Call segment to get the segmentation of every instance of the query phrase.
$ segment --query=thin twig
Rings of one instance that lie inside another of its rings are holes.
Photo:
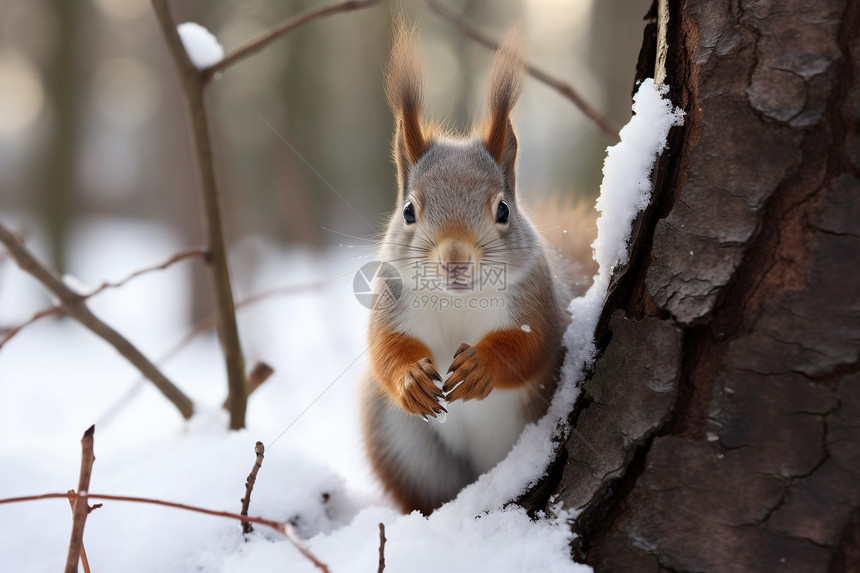
[[[274,374],[274,369],[267,363],[260,361],[255,364],[248,376],[248,391],[249,395],[253,393],[259,387]]]
[[[118,332],[95,316],[87,307],[82,296],[69,288],[57,275],[54,271],[35,258],[24,244],[22,239],[0,223],[0,240],[6,247],[21,269],[34,277],[57,297],[65,313],[79,322],[111,345],[157,387],[168,400],[176,406],[185,419],[189,419],[193,413],[193,405],[190,399],[169,380],[140,351]]]
[[[82,541],[81,546],[80,560],[85,573],[91,573],[87,556],[85,546]],[[69,500],[69,503],[73,513],[74,513],[75,502],[77,497],[74,490],[70,490],[67,492]]]
[[[168,4],[166,0],[152,0],[152,4],[169,50],[180,77],[193,138],[203,215],[203,223],[207,241],[207,249],[210,255],[207,265],[217,313],[217,328],[226,366],[230,403],[230,429],[240,429],[244,427],[247,401],[244,360],[239,338],[220,210],[218,190],[214,170],[213,152],[210,139],[208,122],[203,95],[204,82],[198,69],[192,64],[180,38]]]
[[[239,301],[234,305],[237,310],[246,308],[270,298],[278,296],[297,294],[319,289],[325,286],[326,282],[321,281],[306,284],[282,286],[266,290],[250,296]],[[213,313],[199,320],[185,336],[181,339],[160,358],[159,362],[163,362],[171,358],[195,338],[201,334],[215,327],[217,315]]]
[[[342,2],[311,8],[274,27],[254,38],[228,54],[220,61],[200,71],[201,76],[204,83],[212,79],[214,75],[262,50],[274,41],[296,29],[317,19],[337,13],[363,9],[380,3],[382,0],[348,0]]]
[[[247,393],[249,397],[264,383],[274,374],[274,369],[267,363],[261,361],[256,363],[249,373],[247,377],[248,384]],[[229,409],[229,399],[226,399],[222,405],[222,409]]]
[[[327,281],[319,281],[310,283],[277,287],[272,288],[247,297],[236,303],[237,308],[242,308],[253,305],[266,299],[278,296],[296,294],[321,289],[327,285]]]
[[[24,322],[15,326],[8,328],[0,339],[0,349],[12,338],[22,330],[28,326],[47,316],[55,316],[62,313],[62,305],[54,305],[54,306],[43,309],[35,313],[31,318]]]
[[[207,253],[201,248],[192,248],[175,254],[162,263],[135,271],[121,280],[115,282],[105,281],[99,287],[88,293],[80,295],[83,301],[93,297],[110,288],[120,288],[133,279],[145,274],[155,271],[163,270],[178,262],[192,258],[205,257]],[[44,317],[63,314],[63,308],[61,303],[38,311],[29,320],[16,326],[9,328],[0,339],[0,349],[13,337],[26,327]]]
[[[380,539],[379,550],[378,569],[378,573],[383,573],[385,567],[385,563],[384,550],[386,541],[385,532],[385,528],[384,523],[380,522],[379,525],[379,535]]]
[[[94,436],[94,426],[90,426],[85,432],[81,440],[82,448],[82,456],[78,486],[73,507],[73,524],[65,569],[65,573],[77,573],[83,546],[83,536],[86,520],[90,510],[88,503],[88,493],[93,464],[95,459],[93,448]]]
[[[617,140],[619,128],[601,112],[589,103],[573,86],[558,79],[532,64],[527,64],[526,72],[537,80],[552,88],[574,104],[578,108],[607,135]],[[470,39],[492,50],[498,50],[499,43],[469,22],[460,14],[437,0],[424,0],[430,9]]]
[[[288,523],[285,524],[284,533],[288,540],[290,540],[293,544],[308,560],[312,561],[314,565],[325,573],[330,573],[328,567],[317,559],[310,551],[306,549],[299,538],[296,534],[292,525]]]
[[[287,524],[259,517],[247,516],[229,512],[212,510],[200,507],[149,498],[88,493],[86,497],[90,499],[96,499],[110,501],[117,501],[146,504],[162,506],[215,516],[228,518],[255,523],[269,527],[284,535],[304,556],[313,562],[316,567],[325,572],[329,573],[328,568],[306,549]],[[33,501],[46,499],[69,498],[69,493],[49,493],[37,495],[0,499],[0,505]],[[71,494],[79,499],[84,499],[83,495]]]
[[[269,527],[284,534],[285,524],[277,521],[251,516],[244,516],[230,512],[211,510],[206,508],[149,498],[103,494],[88,493],[87,498],[109,501],[116,501],[156,505],[195,512],[215,516],[235,519],[240,521],[245,520]],[[47,499],[68,498],[69,493],[48,493],[43,494],[0,499],[0,505],[27,502]],[[71,497],[78,498],[83,498],[74,492]]]
[[[87,298],[94,296],[109,288],[117,288],[121,287],[130,281],[142,275],[155,271],[164,270],[178,262],[192,258],[206,258],[207,252],[201,247],[195,247],[176,253],[162,263],[140,269],[131,273],[123,279],[115,282],[106,281],[94,290],[84,296]]]
[[[236,303],[236,309],[240,310],[257,303],[276,296],[296,294],[318,289],[325,286],[326,282],[316,282],[300,285],[295,285],[279,287],[260,292]],[[198,336],[215,327],[215,315],[213,314],[198,321],[187,334],[158,358],[157,363],[162,366],[173,358]],[[130,401],[142,386],[142,380],[139,380],[98,419],[102,425],[108,424]],[[249,377],[248,385],[250,394],[253,384]],[[229,404],[227,399],[222,408],[227,409]]]
[[[251,471],[246,480],[245,487],[245,496],[241,499],[242,504],[241,515],[247,516],[250,502],[251,494],[256,481],[257,473],[261,467],[264,456],[265,448],[263,442],[257,441],[254,448],[256,459]],[[242,521],[243,533],[247,535],[253,532],[253,528],[250,522],[246,521]]]

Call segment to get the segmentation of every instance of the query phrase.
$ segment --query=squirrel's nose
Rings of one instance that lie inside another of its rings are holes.
[[[441,243],[437,253],[440,273],[449,279],[460,277],[469,272],[469,268],[473,261],[472,254],[467,246],[460,241],[456,240],[448,240]]]

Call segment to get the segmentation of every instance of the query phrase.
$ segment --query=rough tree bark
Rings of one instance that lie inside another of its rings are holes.
[[[550,494],[582,512],[575,524],[574,558],[604,571],[860,571],[860,193],[860,1],[670,0],[666,70],[673,101],[687,111],[686,124],[670,133],[669,148],[656,166],[653,203],[638,221],[631,244],[631,263],[614,277],[597,335],[601,353],[571,419],[576,429],[560,451],[548,477],[524,501],[532,510],[546,507]],[[642,50],[653,52],[653,37]]]

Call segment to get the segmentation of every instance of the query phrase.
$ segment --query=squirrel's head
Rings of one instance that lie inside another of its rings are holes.
[[[518,33],[510,32],[495,56],[489,83],[487,120],[472,136],[464,139],[441,135],[422,121],[423,85],[414,45],[409,33],[400,24],[394,44],[388,74],[387,95],[395,120],[393,150],[398,172],[397,207],[388,229],[385,248],[401,268],[428,263],[437,267],[437,274],[448,292],[471,292],[481,273],[506,273],[508,279],[514,278],[525,268],[539,247],[536,235],[517,204],[515,181],[517,141],[509,115],[521,91],[526,64],[517,49],[520,43]],[[481,266],[496,267],[494,272]]]

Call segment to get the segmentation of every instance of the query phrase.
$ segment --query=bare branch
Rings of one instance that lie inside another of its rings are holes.
[[[537,80],[552,88],[574,104],[584,114],[606,135],[618,140],[619,127],[593,106],[572,86],[554,77],[532,64],[528,64],[526,69],[527,73]],[[469,22],[460,14],[437,0],[424,0],[430,9],[470,39],[492,50],[498,50],[499,43]]]
[[[244,359],[239,338],[222,225],[218,192],[214,170],[213,155],[203,94],[204,82],[201,74],[191,62],[178,34],[175,23],[166,0],[152,0],[152,4],[171,55],[180,77],[192,131],[202,206],[204,230],[207,238],[207,248],[210,255],[208,262],[209,276],[213,291],[217,318],[216,324],[226,366],[230,401],[230,427],[237,430],[244,427],[247,400]]]
[[[81,547],[80,560],[83,567],[84,573],[91,573],[87,556],[84,544],[81,541]],[[69,503],[73,513],[74,514],[75,503],[77,496],[74,490],[70,490],[66,493],[68,494]]]
[[[93,448],[94,436],[94,426],[90,426],[84,434],[81,441],[82,447],[82,456],[77,495],[72,492],[68,493],[70,501],[74,495],[73,512],[73,524],[65,569],[65,573],[76,573],[83,548],[83,536],[86,519],[90,511],[87,497],[93,464],[95,459]]]
[[[82,299],[86,300],[110,288],[117,288],[121,287],[133,279],[150,272],[164,270],[175,263],[192,258],[205,257],[207,253],[201,248],[193,248],[175,254],[162,263],[135,271],[121,280],[114,282],[104,282],[94,290],[86,294],[80,294]],[[38,311],[29,320],[16,326],[9,328],[0,339],[0,349],[13,337],[26,327],[45,317],[63,314],[63,306],[58,304]]]
[[[216,73],[220,72],[262,50],[271,43],[298,28],[320,18],[338,13],[363,9],[380,3],[382,0],[347,0],[342,2],[311,8],[274,27],[254,38],[228,54],[219,62],[202,70],[200,74],[204,83],[212,79]]]
[[[285,524],[280,522],[259,517],[245,516],[230,512],[220,511],[184,504],[149,498],[103,494],[88,493],[87,498],[109,501],[116,501],[156,505],[200,513],[208,515],[235,519],[240,521],[245,520],[266,526],[284,534]],[[66,498],[70,496],[75,499],[84,497],[73,492],[72,494],[64,493],[51,493],[0,499],[0,505],[27,502],[47,499]]]
[[[304,556],[313,562],[316,567],[325,572],[329,573],[328,567],[318,560],[301,542],[292,531],[288,524],[258,517],[244,516],[235,513],[212,510],[200,507],[149,498],[88,493],[86,497],[93,499],[128,502],[162,506],[214,516],[228,518],[255,523],[269,527],[279,532],[287,538],[296,548]],[[69,498],[69,493],[49,493],[37,495],[0,499],[0,505],[33,501],[46,499]],[[71,494],[74,498],[83,499],[84,495]]]
[[[236,310],[243,309],[268,299],[278,296],[297,294],[322,288],[327,283],[323,282],[314,282],[305,284],[282,286],[263,291],[238,301],[235,305]],[[201,334],[215,327],[217,318],[215,314],[210,314],[197,322],[187,334],[172,347],[160,358],[159,362],[164,362],[171,358],[194,339]],[[249,391],[252,386],[249,379]],[[250,376],[254,375],[253,369]]]
[[[301,541],[295,533],[293,527],[288,523],[286,523],[284,531],[285,535],[298,550],[319,569],[325,573],[330,573],[328,567],[317,559],[310,551],[306,549]]]
[[[12,338],[22,330],[28,326],[47,316],[54,316],[62,314],[62,305],[57,305],[40,310],[37,312],[28,320],[18,325],[11,327],[5,331],[2,338],[0,338],[0,349]]]
[[[237,308],[244,308],[273,297],[287,295],[297,294],[320,289],[326,285],[326,281],[319,281],[310,283],[294,285],[290,285],[272,288],[247,297],[241,300],[236,304]]]
[[[190,399],[159,371],[140,351],[118,332],[95,316],[88,308],[83,297],[73,291],[58,277],[54,271],[36,259],[25,246],[21,238],[16,235],[0,223],[0,240],[6,247],[21,269],[34,277],[56,296],[59,300],[64,312],[79,322],[111,345],[159,389],[166,398],[172,402],[187,420],[193,413],[193,405]]]
[[[380,541],[379,550],[378,569],[378,573],[383,573],[385,567],[385,563],[384,550],[386,541],[385,532],[385,528],[384,523],[380,522],[379,525],[379,533]]]
[[[236,309],[239,310],[273,297],[300,293],[318,289],[326,285],[325,281],[311,283],[278,287],[261,292],[236,302]],[[172,359],[198,336],[215,327],[215,315],[209,315],[196,323],[188,333],[163,354],[159,358],[157,363],[163,366],[168,361]],[[140,380],[99,418],[101,424],[107,424],[126,406],[142,386],[142,380]],[[251,370],[248,382],[249,395],[255,388],[254,380],[255,370]],[[226,399],[222,408],[228,409],[229,403]],[[260,381],[261,385],[265,380]]]
[[[257,362],[248,375],[248,394],[252,393],[274,374],[274,369],[268,364],[264,362]]]
[[[254,392],[274,374],[274,369],[267,363],[261,361],[256,363],[249,373],[247,378],[248,382],[247,393],[249,397]],[[226,410],[229,408],[229,398],[222,403],[222,408]]]
[[[121,280],[114,282],[105,281],[90,293],[84,295],[84,298],[89,298],[98,294],[109,288],[117,288],[121,287],[130,281],[142,275],[155,271],[164,270],[178,262],[193,258],[207,258],[207,253],[202,247],[195,247],[176,253],[162,263],[144,268],[133,272]]]
[[[242,504],[241,515],[247,516],[250,502],[251,494],[256,481],[257,473],[261,467],[264,456],[265,448],[262,442],[257,441],[254,449],[256,456],[255,462],[250,473],[247,478],[245,484],[246,490],[245,495],[242,499]],[[246,521],[242,521],[243,533],[247,535],[254,531],[250,522]]]

